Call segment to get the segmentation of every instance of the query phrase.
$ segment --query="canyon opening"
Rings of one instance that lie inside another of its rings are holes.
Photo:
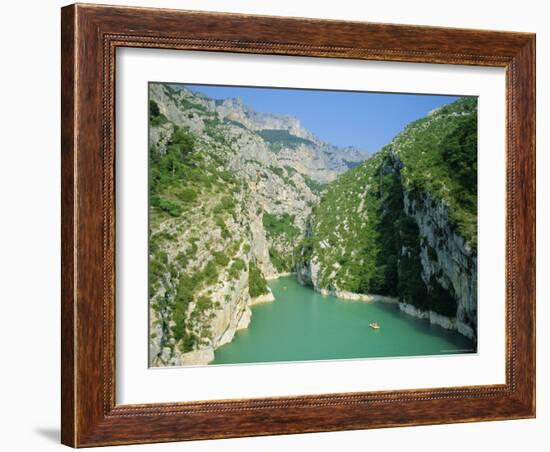
[[[200,85],[153,82],[148,84],[149,168],[149,365],[153,367],[437,355],[477,353],[477,97]]]

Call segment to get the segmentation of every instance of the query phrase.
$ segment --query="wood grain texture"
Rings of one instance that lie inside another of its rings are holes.
[[[76,447],[337,430],[534,417],[535,411],[535,38],[532,34],[243,15],[76,4],[62,9],[62,443]],[[115,75],[116,47],[141,47],[430,63],[506,67],[507,124],[506,313],[506,384],[502,385],[237,400],[120,406],[115,404],[115,139]]]
[[[74,318],[76,311],[74,304],[76,299],[74,295],[74,252],[76,244],[74,238],[74,166],[75,134],[75,65],[74,52],[75,46],[74,33],[74,8],[62,9],[62,19],[61,40],[62,44],[61,59],[62,82],[61,87],[62,96],[61,101],[62,120],[61,141],[61,239],[62,270],[61,275],[61,300],[62,304],[61,333],[61,388],[62,392],[61,407],[63,418],[61,433],[61,439],[64,444],[75,444],[74,433],[76,388],[74,384],[75,369],[74,354],[75,335]]]

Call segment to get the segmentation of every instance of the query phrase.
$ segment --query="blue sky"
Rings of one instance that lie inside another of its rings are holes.
[[[193,85],[184,85],[190,89],[200,92],[212,99],[220,99],[239,97],[247,105],[259,112],[290,114],[298,118],[304,126],[323,140],[339,146],[356,146],[372,153],[376,151],[386,144],[410,122],[424,116],[433,109],[458,99],[454,96],[379,93],[269,88]]]

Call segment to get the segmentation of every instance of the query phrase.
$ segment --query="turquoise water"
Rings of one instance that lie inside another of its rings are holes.
[[[252,319],[248,328],[237,332],[232,342],[216,349],[214,364],[271,362],[408,356],[433,355],[474,352],[474,345],[466,338],[455,332],[447,330],[403,313],[393,304],[343,300],[332,296],[324,296],[308,288],[301,286],[294,277],[282,277],[269,283],[276,300],[272,303],[260,304],[252,307]],[[381,327],[378,331],[369,327],[370,322],[378,322]]]

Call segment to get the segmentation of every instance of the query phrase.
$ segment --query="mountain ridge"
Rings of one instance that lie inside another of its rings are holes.
[[[477,101],[472,98],[463,98],[411,123],[387,145],[356,168],[341,175],[327,187],[310,220],[310,226],[298,257],[300,279],[317,290],[345,293],[374,294],[397,297],[403,310],[413,315],[429,318],[444,327],[456,330],[475,341],[477,327]]]
[[[307,165],[303,165],[296,169],[300,171],[307,171],[309,176],[325,183],[334,179],[338,174],[368,158],[369,152],[353,146],[336,146],[322,140],[312,132],[302,126],[301,121],[296,117],[290,114],[258,112],[247,105],[239,97],[223,99],[212,99],[199,92],[190,89],[185,86],[178,85],[177,90],[181,95],[192,98],[196,101],[200,100],[205,107],[218,114],[221,118],[243,126],[256,132],[267,131],[286,130],[292,137],[296,137],[307,141],[302,143],[306,145],[303,149],[291,145],[286,147],[276,143],[272,148],[277,152],[283,151],[282,158],[293,161],[300,160],[307,163],[313,168],[319,168],[318,161],[326,168],[333,171],[320,173],[311,170]],[[308,147],[306,142],[310,142]]]
[[[402,311],[424,318],[475,340],[477,324],[477,218],[473,213],[476,195],[470,181],[476,162],[472,158],[477,104],[467,99],[442,107],[407,126],[391,143],[366,159],[355,155],[356,150],[332,146],[322,142],[290,117],[266,116],[259,120],[242,102],[213,100],[182,87],[176,90],[168,84],[152,83],[149,87],[150,224],[149,236],[150,334],[149,354],[151,366],[205,364],[213,360],[215,349],[232,340],[237,330],[248,327],[252,304],[274,300],[266,280],[296,271],[299,280],[322,292],[337,292],[343,296],[370,299],[372,294],[400,303]]]
[[[194,364],[206,364],[212,360],[214,349],[232,340],[236,331],[249,325],[252,304],[272,301],[272,295],[264,280],[291,271],[294,246],[299,240],[312,207],[316,204],[325,174],[313,171],[311,166],[301,166],[301,160],[283,158],[257,133],[221,117],[204,98],[197,97],[188,91],[178,94],[163,84],[151,84],[149,92],[150,214],[150,311],[150,365],[155,366]],[[315,149],[303,145],[298,151],[315,153]],[[335,168],[328,172],[335,176]]]

